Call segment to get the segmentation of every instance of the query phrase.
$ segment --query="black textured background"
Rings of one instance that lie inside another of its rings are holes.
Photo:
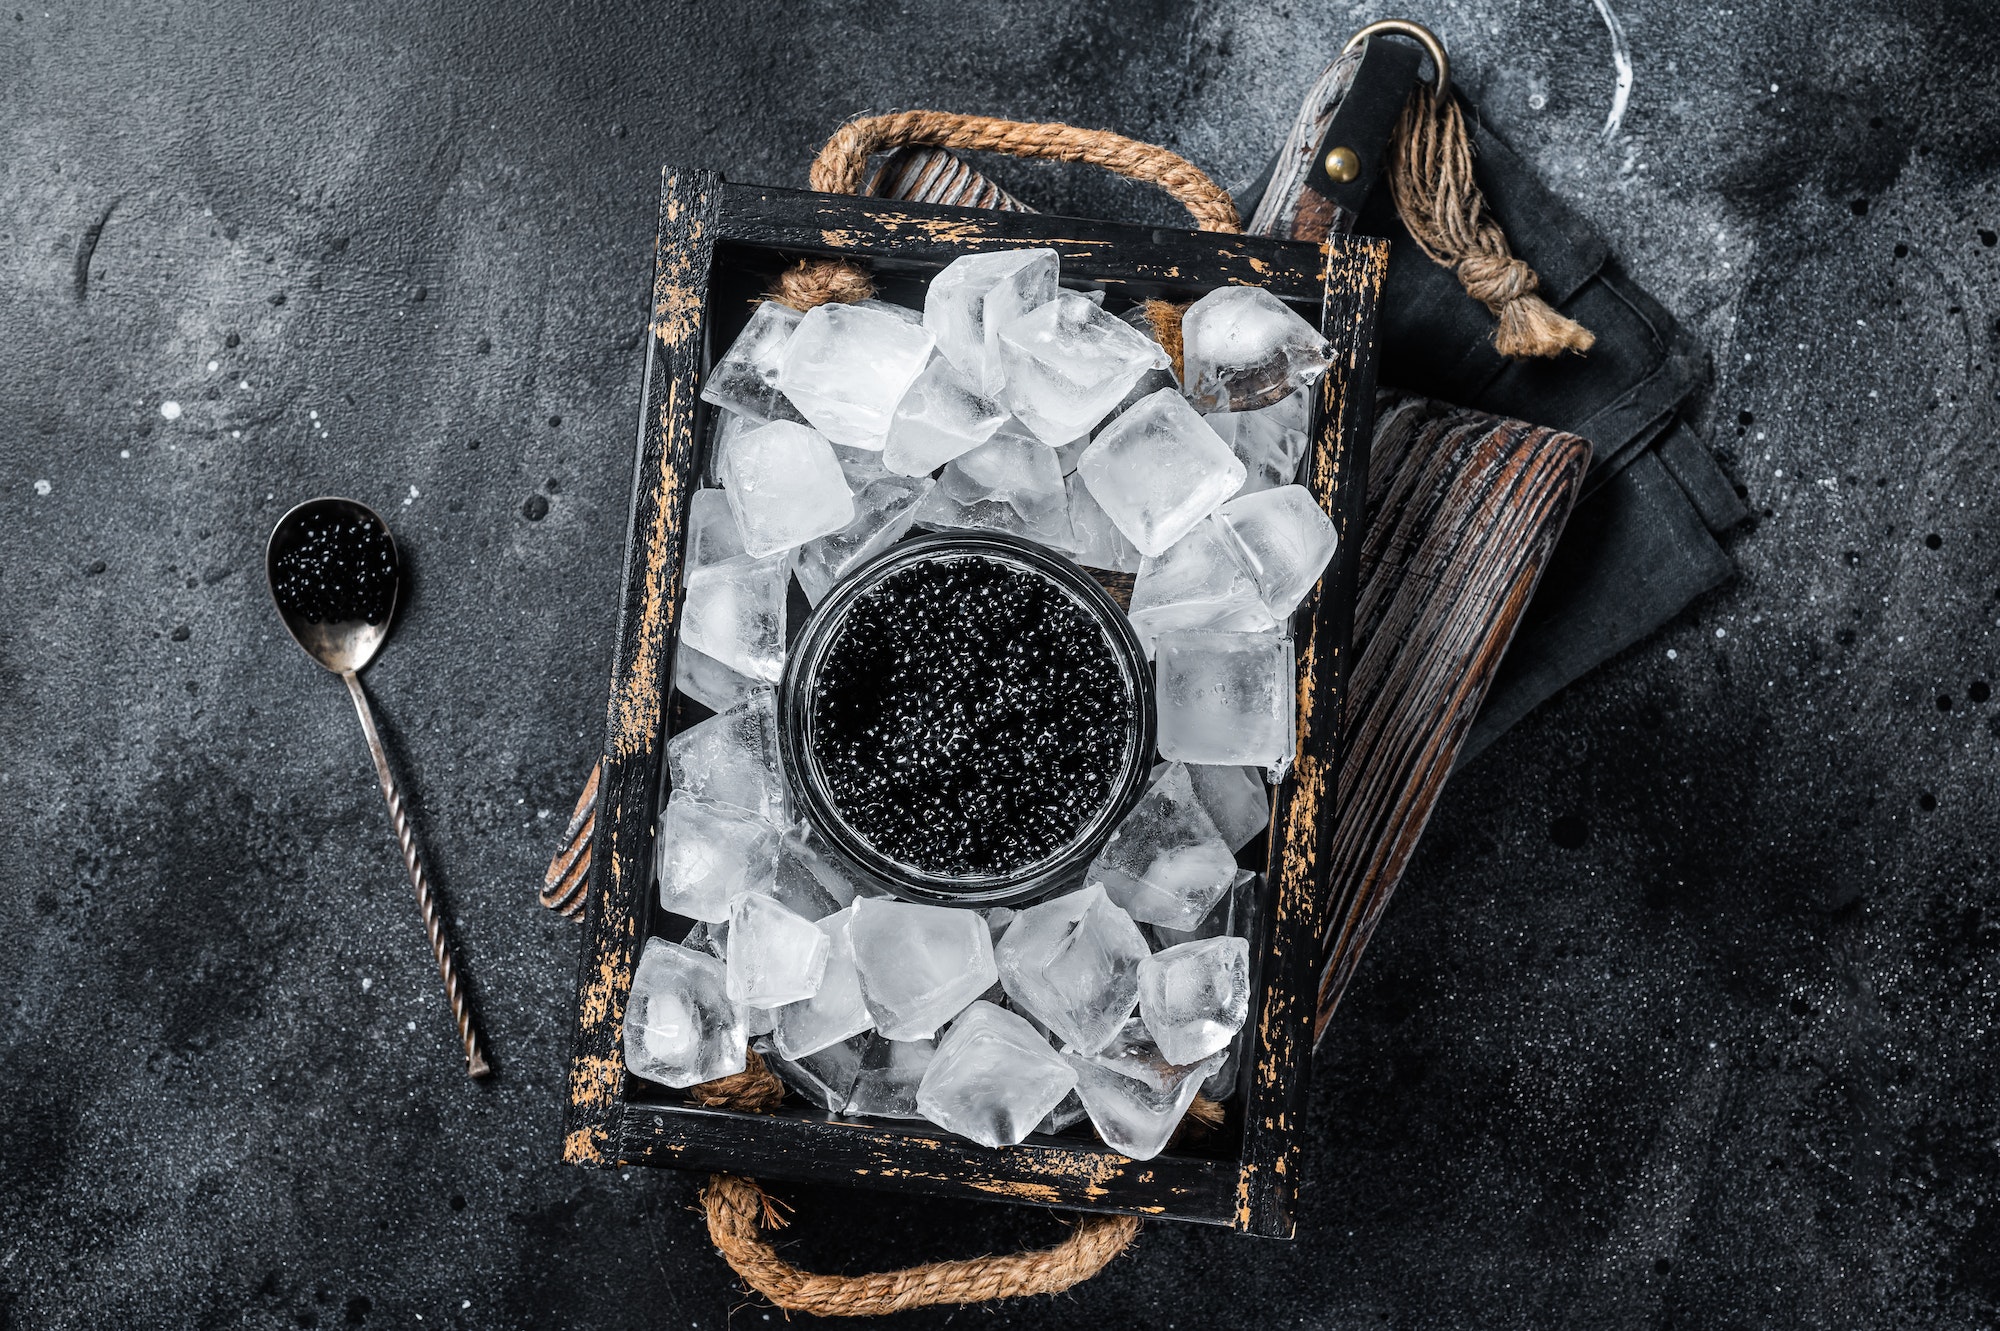
[[[577,928],[534,907],[534,886],[601,730],[660,163],[714,164],[745,180],[798,184],[816,142],[850,113],[919,105],[1074,121],[1170,143],[1233,184],[1254,173],[1322,60],[1375,8],[1358,3],[624,4],[0,6],[0,989],[0,1327],[707,1326],[762,1324],[706,1241],[682,1176],[583,1173],[554,1164]],[[1711,6],[1618,0],[1637,79],[1620,131],[1601,138],[1614,80],[1606,25],[1591,1],[1419,0],[1494,120],[1715,351],[1714,442],[1761,517],[1734,545],[1740,580],[1528,720],[1457,778],[1320,1059],[1297,1243],[1153,1225],[1132,1254],[1062,1300],[905,1318],[910,1325],[1781,1327],[1990,1326],[2000,1314],[1999,906],[1995,905],[2000,577],[1993,527],[2000,252],[2000,22],[1982,0]],[[261,541],[289,502],[332,490],[385,511],[417,574],[398,633],[370,674],[478,989],[502,1073],[485,1088],[464,1080],[349,703],[281,634],[260,580]],[[797,1189],[793,1255],[847,1270],[1051,1240],[1056,1223],[1036,1213]],[[1032,202],[1063,211],[1167,218],[1146,192],[1073,171],[1003,171]]]

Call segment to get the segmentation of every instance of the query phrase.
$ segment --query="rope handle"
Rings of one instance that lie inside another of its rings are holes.
[[[814,191],[858,195],[870,155],[904,146],[992,152],[1020,158],[1093,164],[1128,178],[1154,184],[1183,205],[1200,230],[1239,233],[1242,229],[1234,201],[1206,173],[1172,151],[1106,131],[1085,129],[1057,122],[1034,123],[924,110],[857,118],[841,126],[828,140],[811,167],[809,179]]]
[[[799,1270],[780,1257],[763,1231],[786,1224],[775,1202],[753,1180],[721,1173],[712,1176],[701,1194],[711,1240],[740,1278],[779,1308],[822,1316],[873,1316],[941,1304],[961,1305],[999,1299],[1058,1293],[1094,1276],[1134,1242],[1141,1222],[1129,1216],[1084,1215],[1068,1238],[1051,1248],[963,1260],[941,1261],[883,1273],[852,1276],[814,1274]]]

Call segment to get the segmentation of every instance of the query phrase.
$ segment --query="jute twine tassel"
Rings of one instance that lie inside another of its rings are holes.
[[[1501,355],[1512,357],[1554,357],[1566,351],[1585,352],[1594,344],[1594,335],[1547,304],[1537,293],[1539,278],[1527,263],[1513,256],[1506,237],[1489,212],[1473,176],[1471,142],[1458,104],[1448,96],[1441,103],[1429,87],[1420,86],[1406,105],[1394,134],[1388,175],[1395,205],[1412,238],[1432,261],[1455,270],[1466,291],[1491,311],[1498,322],[1492,342]]]

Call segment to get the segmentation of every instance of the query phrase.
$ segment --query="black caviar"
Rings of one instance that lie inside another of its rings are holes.
[[[928,873],[963,877],[1013,873],[1059,852],[1109,799],[1123,760],[1135,702],[1103,633],[1083,608],[1049,578],[1001,560],[971,555],[917,563],[893,573],[856,600],[821,663],[810,703],[813,741],[832,801],[855,832],[886,856]]]
[[[313,623],[362,621],[380,625],[391,611],[397,572],[394,546],[385,528],[376,519],[324,509],[308,514],[297,526],[290,545],[276,556],[271,570],[275,599],[284,611]]]

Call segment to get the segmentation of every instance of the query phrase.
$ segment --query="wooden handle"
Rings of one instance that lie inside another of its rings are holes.
[[[395,781],[371,709],[356,672],[347,670],[342,676],[355,703],[425,927],[441,975],[466,1058],[468,1075],[476,1079],[488,1076],[491,1071],[458,968],[444,935],[440,909],[425,875],[403,800]]]

